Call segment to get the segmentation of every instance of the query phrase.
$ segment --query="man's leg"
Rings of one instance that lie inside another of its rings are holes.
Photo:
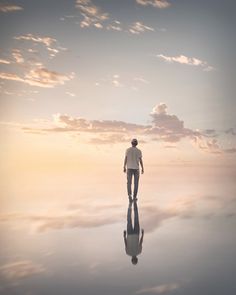
[[[139,179],[139,170],[138,169],[134,171],[134,198],[138,197],[137,196],[138,189]]]
[[[132,195],[131,184],[132,186],[132,171],[131,169],[127,169],[127,188],[128,196],[131,197]]]
[[[139,219],[138,209],[137,202],[134,202],[134,232],[135,234],[139,234],[140,230]]]
[[[132,223],[132,219],[131,212],[132,214],[131,209],[131,204],[129,204],[127,214],[127,234],[132,234],[133,232]]]

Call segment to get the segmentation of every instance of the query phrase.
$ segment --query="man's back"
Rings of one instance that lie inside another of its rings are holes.
[[[127,168],[130,169],[139,169],[139,161],[142,156],[142,154],[141,150],[133,146],[126,150],[127,164]]]

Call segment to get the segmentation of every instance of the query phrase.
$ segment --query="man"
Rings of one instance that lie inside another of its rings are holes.
[[[132,203],[129,203],[129,205],[127,215],[127,231],[123,231],[125,232],[123,233],[125,246],[126,254],[132,257],[131,260],[132,264],[136,265],[138,262],[138,255],[141,254],[142,250],[142,246],[144,234],[144,230],[142,228],[142,234],[140,239],[140,230],[139,219],[137,203],[135,200],[134,205],[134,226],[132,226]]]
[[[142,154],[141,150],[136,147],[138,143],[137,139],[132,139],[131,143],[132,147],[128,148],[126,151],[124,162],[124,173],[128,172],[127,173],[127,189],[129,200],[131,203],[132,201],[132,191],[131,187],[132,181],[132,177],[134,177],[134,185],[133,200],[137,202],[137,196],[139,180],[139,162],[142,168],[141,172],[143,175],[144,171],[142,158]]]

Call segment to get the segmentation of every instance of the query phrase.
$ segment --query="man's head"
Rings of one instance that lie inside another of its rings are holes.
[[[132,256],[132,257],[131,261],[133,265],[136,265],[138,263],[138,259],[137,256]]]
[[[134,146],[134,147],[138,145],[138,141],[135,137],[134,140],[133,138],[131,142],[132,146]]]

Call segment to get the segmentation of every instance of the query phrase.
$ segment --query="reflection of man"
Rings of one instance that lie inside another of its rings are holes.
[[[139,162],[140,164],[142,169],[141,171],[143,175],[144,171],[142,158],[142,154],[141,150],[136,147],[138,143],[137,139],[134,139],[131,141],[132,147],[128,148],[126,151],[124,162],[124,172],[126,172],[126,165],[127,167],[127,190],[130,202],[131,200],[132,202],[132,191],[131,187],[132,181],[132,175],[134,178],[134,189],[133,196],[134,200],[137,200],[137,196],[139,180]]]
[[[134,204],[134,228],[132,225],[132,216],[131,218],[132,212],[132,203],[129,203],[129,205],[127,215],[127,231],[128,232],[124,231],[124,239],[126,254],[132,257],[131,262],[135,265],[139,262],[137,257],[142,251],[142,246],[144,234],[144,230],[142,228],[142,233],[141,238],[139,241],[140,233],[139,219],[137,203],[135,201]]]

